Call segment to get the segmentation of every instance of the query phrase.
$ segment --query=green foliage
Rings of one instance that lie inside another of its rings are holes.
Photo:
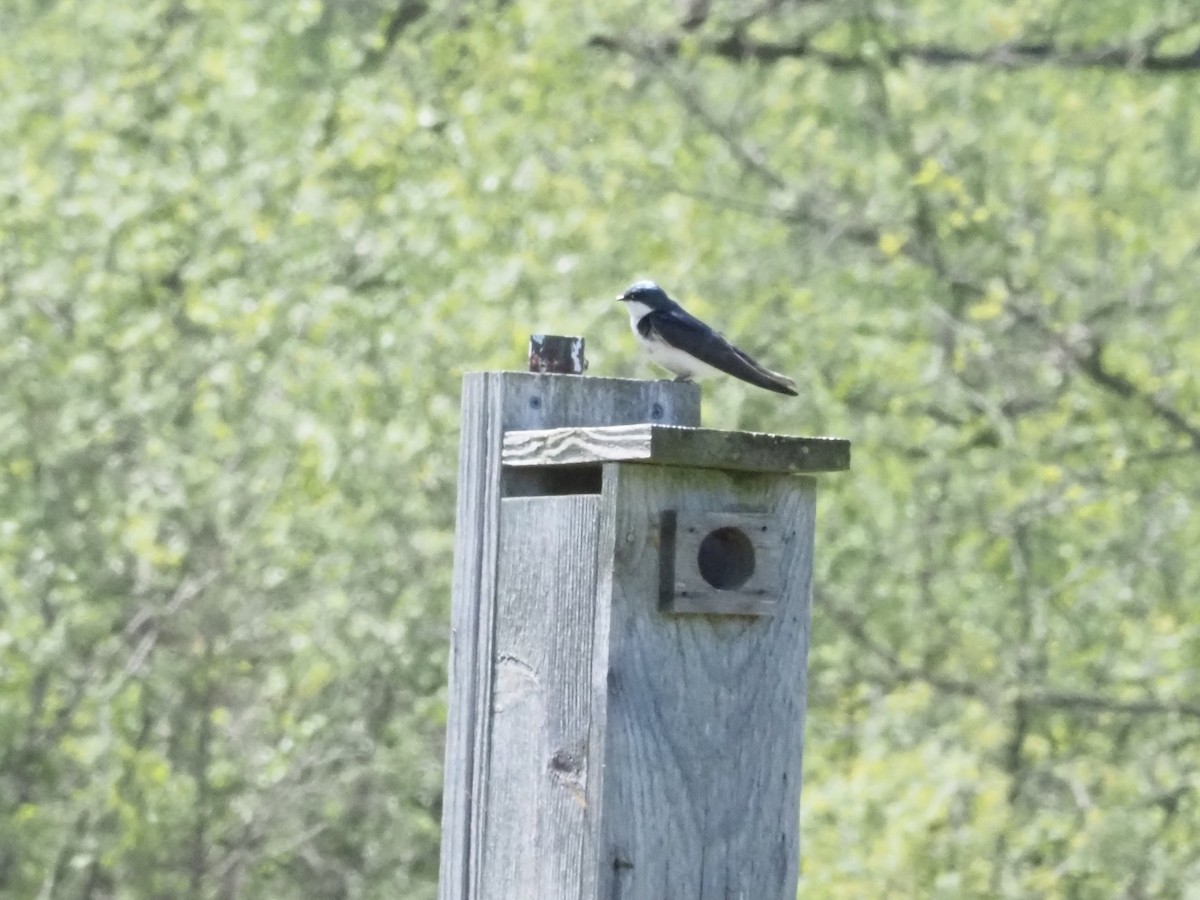
[[[806,387],[798,403],[719,382],[705,388],[708,425],[852,437],[855,471],[823,480],[803,827],[805,897],[1184,897],[1200,879],[1200,751],[1197,476],[1200,441],[1200,215],[1193,73],[1148,64],[1195,47],[1200,29],[1189,4],[972,2],[717,4],[695,31],[641,4],[420,4],[179,0],[144,3],[9,3],[0,20],[0,532],[0,895],[8,897],[433,897],[435,890],[459,375],[466,369],[516,368],[530,331],[586,334],[594,374],[644,374],[612,295],[647,274]],[[966,58],[947,64],[929,48],[958,48]],[[766,349],[757,324],[783,322]]]

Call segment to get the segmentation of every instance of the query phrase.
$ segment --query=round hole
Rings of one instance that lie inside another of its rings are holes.
[[[664,414],[664,410],[662,404],[655,402],[651,408],[651,418],[656,421],[662,418]]]
[[[540,409],[541,405],[541,401],[540,397],[530,397],[529,404],[530,407],[535,410]]]
[[[698,564],[701,575],[708,584],[720,590],[732,590],[742,587],[754,573],[755,557],[753,545],[745,533],[735,527],[723,527],[710,532],[701,542],[698,554]]]

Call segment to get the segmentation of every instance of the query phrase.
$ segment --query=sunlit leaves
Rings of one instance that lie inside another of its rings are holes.
[[[1194,422],[1198,405],[1196,123],[1188,77],[1055,67],[937,66],[888,56],[904,46],[984,47],[1051,36],[1065,47],[1120,45],[1187,18],[1186,4],[1067,3],[1055,19],[1043,3],[798,4],[738,26],[762,40],[808,35],[821,53],[862,56],[858,68],[803,57],[764,64],[713,56],[711,44],[751,8],[715,1],[706,23],[680,37],[673,6],[528,3],[446,9],[389,3],[63,3],[6,10],[0,73],[0,555],[0,864],[1,892],[74,896],[85,882],[122,897],[202,895],[231,879],[244,896],[432,897],[460,372],[519,366],[529,331],[586,334],[593,374],[648,375],[610,298],[633,277],[652,276],[750,350],[805,385],[794,404],[724,381],[705,386],[706,422],[717,426],[847,435],[855,441],[854,472],[823,481],[804,819],[806,896],[922,896],[1165,895],[1195,882],[1195,715],[1115,712],[1102,704],[1170,704],[1195,694],[1200,637],[1189,611],[1198,583],[1194,447],[1162,410]],[[593,33],[678,36],[673,53],[612,53],[587,44]],[[1187,50],[1186,28],[1163,47]]]

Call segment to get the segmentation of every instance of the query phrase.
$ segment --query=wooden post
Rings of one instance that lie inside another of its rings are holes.
[[[440,900],[666,900],[700,898],[794,898],[798,868],[798,824],[815,487],[807,473],[845,469],[849,462],[848,442],[700,430],[698,389],[691,384],[507,373],[467,375],[464,388]]]

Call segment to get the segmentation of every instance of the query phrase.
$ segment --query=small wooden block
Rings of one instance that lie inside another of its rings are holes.
[[[662,513],[660,548],[660,604],[665,613],[758,616],[773,616],[782,591],[782,558],[784,535],[776,517],[765,513],[668,511]]]
[[[583,336],[530,335],[529,352],[529,372],[581,375],[589,366],[585,354],[585,344]]]

